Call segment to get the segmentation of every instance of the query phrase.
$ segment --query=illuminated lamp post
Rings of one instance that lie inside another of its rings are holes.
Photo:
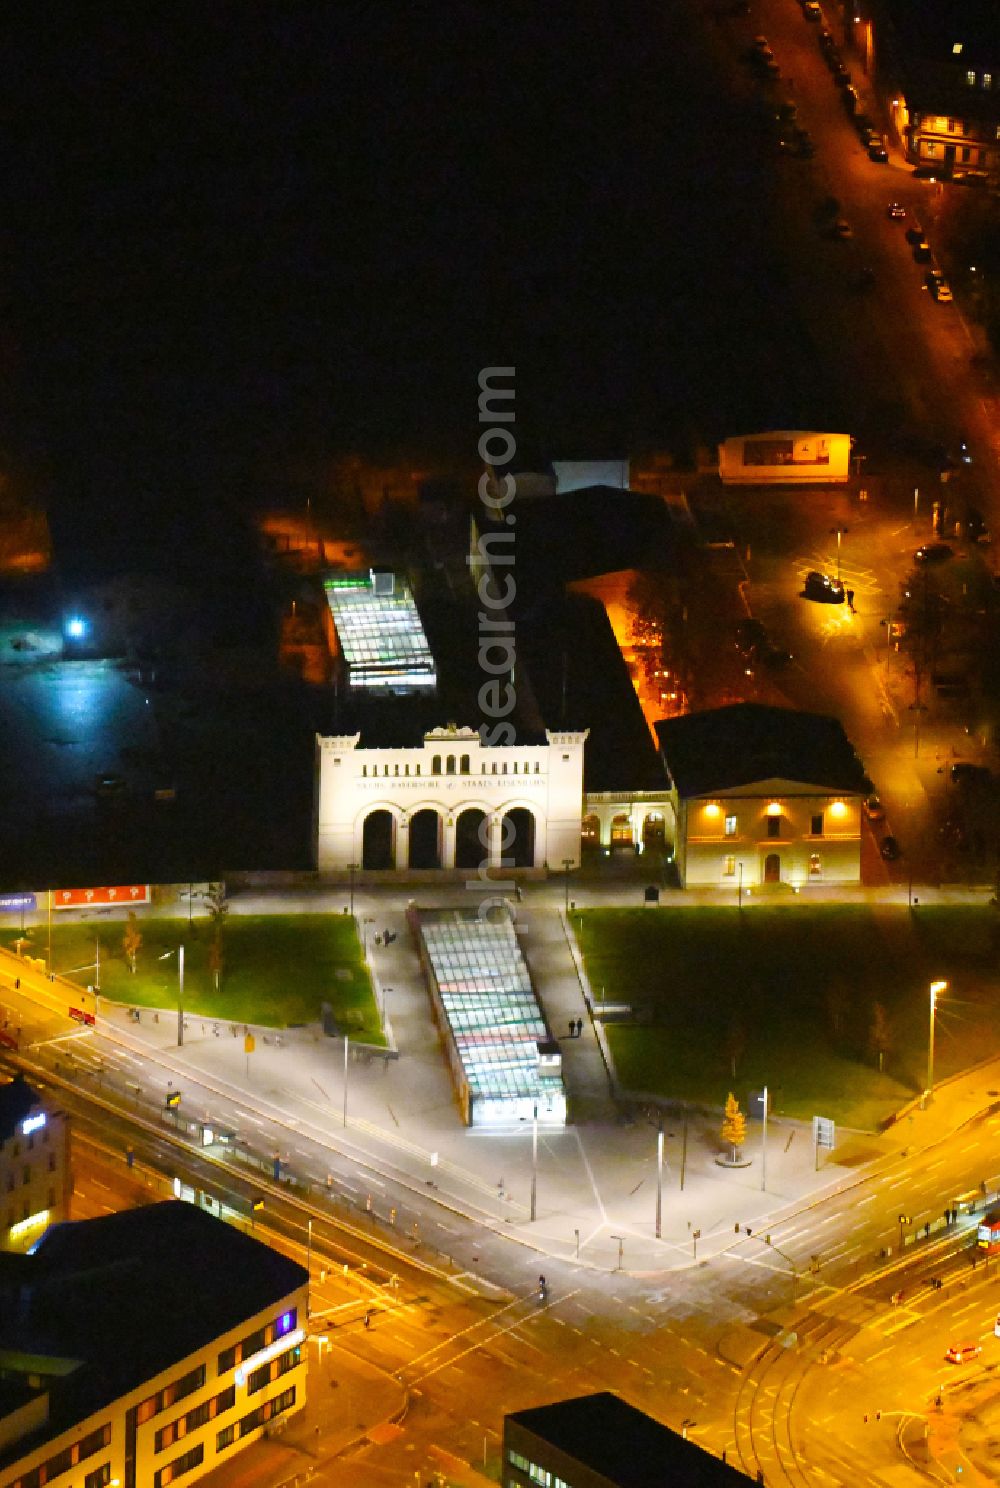
[[[925,1099],[929,1104],[933,1097],[934,1075],[935,1031],[936,1003],[938,995],[946,990],[949,982],[942,980],[930,983],[930,999],[929,1032],[927,1076]]]

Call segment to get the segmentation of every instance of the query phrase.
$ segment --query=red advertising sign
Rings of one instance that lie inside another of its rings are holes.
[[[133,905],[148,904],[150,900],[150,886],[146,884],[82,889],[52,890],[52,908],[57,909],[72,909],[92,907],[110,907],[120,905]]]

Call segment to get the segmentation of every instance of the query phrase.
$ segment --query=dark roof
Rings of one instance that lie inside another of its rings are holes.
[[[571,593],[549,596],[545,602],[519,611],[517,621],[517,648],[541,716],[550,729],[590,729],[584,753],[584,787],[585,791],[666,790],[665,772],[603,604],[590,596]]]
[[[509,1414],[506,1419],[518,1423],[564,1454],[605,1477],[618,1488],[666,1488],[673,1483],[688,1488],[733,1488],[747,1481],[744,1475],[610,1392],[601,1392]]]
[[[0,1349],[80,1361],[82,1367],[52,1387],[50,1422],[39,1440],[50,1438],[288,1295],[307,1280],[306,1269],[191,1204],[173,1200],[88,1220],[52,1226],[19,1267],[0,1267]],[[12,1450],[15,1458],[31,1448],[22,1439]],[[11,1453],[0,1451],[0,1467]]]
[[[846,793],[867,793],[872,786],[838,719],[748,702],[662,721],[656,725],[665,766],[681,797],[700,796],[777,777]]]
[[[33,1107],[41,1104],[41,1097],[25,1080],[23,1076],[19,1075],[0,1087],[0,1143],[6,1142],[14,1135],[21,1121],[28,1116]]]
[[[900,53],[907,56],[961,62],[969,59],[972,66],[981,60],[987,61],[1000,55],[1000,36],[996,0],[880,0],[880,4],[892,26]],[[962,52],[956,56],[952,47],[961,42]]]

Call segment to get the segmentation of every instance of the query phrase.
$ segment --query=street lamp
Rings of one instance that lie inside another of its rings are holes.
[[[355,874],[358,864],[351,861],[350,868],[350,887],[349,896],[350,900],[349,909],[350,914],[353,916],[354,912],[354,898]]]
[[[946,990],[949,983],[943,979],[930,983],[930,1004],[927,1078],[925,1098],[928,1103],[932,1100],[934,1080],[935,1026],[936,1007],[938,995]]]
[[[569,908],[569,876],[573,863],[573,859],[564,859],[563,864],[565,877],[564,884],[564,913],[568,916]]]
[[[835,535],[837,540],[836,577],[839,583],[841,575],[841,549],[842,537],[848,533],[849,529],[846,527],[839,526],[831,530],[831,535]]]
[[[613,1234],[608,1237],[618,1242],[618,1257],[616,1269],[621,1272],[623,1264],[623,1237],[617,1234]]]
[[[532,1132],[532,1170],[530,1200],[530,1221],[534,1222],[536,1217],[537,1169],[538,1135],[538,1109],[537,1102],[533,1105]]]
[[[657,1239],[662,1239],[662,1183],[664,1136],[661,1120],[657,1132],[657,1173],[656,1196],[655,1235]]]
[[[178,964],[178,981],[177,1004],[178,1011],[177,1046],[183,1048],[184,1038],[183,1000],[184,984],[184,960],[185,948],[183,944],[177,948]],[[159,957],[160,961],[169,959],[175,952],[171,950],[166,952]]]

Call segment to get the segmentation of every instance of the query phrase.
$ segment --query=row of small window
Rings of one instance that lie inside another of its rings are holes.
[[[8,1193],[14,1191],[16,1184],[16,1177],[12,1168],[7,1174],[6,1189]],[[22,1171],[22,1185],[26,1186],[30,1183],[33,1171],[31,1165],[25,1165]],[[56,1171],[57,1162],[55,1151],[49,1151],[47,1169],[50,1173]]]
[[[542,1488],[571,1488],[567,1481],[551,1471],[531,1462],[526,1458],[512,1449],[508,1449],[508,1463],[527,1475],[532,1483],[538,1484]],[[509,1480],[511,1488],[521,1488],[514,1480]]]
[[[33,1213],[38,1213],[42,1211],[33,1208],[31,1200],[25,1198],[21,1207],[22,1211],[20,1222],[16,1217],[16,1210],[12,1207],[8,1207],[6,1214],[6,1226],[8,1230],[12,1229],[16,1223],[22,1223],[28,1220]],[[56,1189],[49,1187],[47,1201],[47,1207],[50,1212],[56,1207]]]
[[[157,1454],[219,1415],[225,1413],[235,1405],[235,1385],[230,1385],[216,1396],[203,1402],[192,1410],[157,1430],[154,1441],[154,1450]]]
[[[822,877],[822,864],[820,856],[816,854],[811,854],[808,861],[808,873],[810,877]],[[735,877],[737,869],[737,858],[733,855],[727,855],[724,860],[723,877]]]
[[[767,836],[773,838],[781,837],[784,819],[780,814],[766,816],[767,830]],[[824,832],[824,813],[815,813],[810,818],[810,836],[822,836]],[[724,833],[728,838],[738,835],[738,820],[736,815],[726,815]]]
[[[66,1447],[45,1462],[7,1484],[4,1488],[41,1488],[111,1443],[111,1425],[107,1424],[94,1430],[77,1442]],[[110,1482],[110,1464],[104,1464],[84,1478],[84,1488],[102,1488]]]
[[[280,1338],[295,1330],[297,1321],[297,1309],[289,1309],[265,1326],[248,1335],[237,1343],[221,1351],[218,1356],[218,1375],[223,1374]]]
[[[219,1453],[229,1447],[238,1438],[242,1438],[293,1407],[296,1399],[296,1386],[291,1386],[288,1390],[263,1403],[239,1421],[224,1428],[217,1435],[216,1448]],[[158,1482],[154,1488],[161,1488]]]
[[[955,163],[984,166],[989,166],[989,153],[984,149],[975,150],[967,145],[959,148]],[[928,159],[942,159],[948,147],[943,148],[937,142],[924,140],[921,145],[921,157]]]
[[[492,762],[489,772],[485,760],[481,765],[481,774],[508,774],[508,764],[505,760],[498,769],[497,762]],[[459,761],[457,774],[470,775],[470,756],[462,755]],[[362,772],[363,777],[371,776],[375,778],[379,777],[379,769],[377,765],[363,765]],[[403,764],[402,771],[398,763],[393,766],[392,775],[397,776],[410,776],[410,767],[408,763]],[[444,774],[451,775],[456,774],[456,757],[448,755]],[[440,756],[434,756],[432,762],[431,775],[436,776],[442,773]],[[540,774],[540,763],[535,763],[532,771],[529,763],[525,761],[521,774]],[[385,763],[382,768],[382,777],[390,776],[390,767]],[[511,774],[518,775],[518,764],[515,760],[512,765]],[[421,765],[416,764],[413,771],[416,776],[421,776]]]
[[[247,1378],[247,1395],[254,1394],[301,1363],[301,1347],[297,1346],[274,1359],[270,1360],[250,1373]]]
[[[983,72],[979,77],[979,86],[987,90],[991,89],[993,85],[993,78],[991,72]],[[965,78],[967,86],[974,87],[977,85],[977,75],[975,71],[970,69],[966,71]]]
[[[43,1144],[47,1144],[49,1139],[49,1131],[47,1123],[37,1133],[38,1136]],[[27,1150],[30,1151],[34,1149],[36,1132],[32,1132],[28,1134],[25,1145]],[[20,1140],[14,1140],[12,1147],[12,1154],[13,1158],[19,1158],[21,1151],[21,1144]],[[0,1144],[1,1151],[5,1144]]]
[[[143,1401],[136,1408],[136,1424],[141,1425],[175,1403],[203,1386],[206,1379],[206,1367],[202,1363],[187,1374],[172,1382]]]

